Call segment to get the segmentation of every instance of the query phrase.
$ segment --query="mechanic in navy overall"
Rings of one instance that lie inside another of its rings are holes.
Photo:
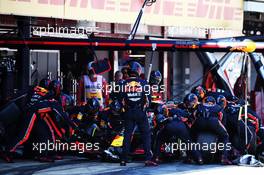
[[[146,157],[145,166],[157,166],[156,162],[151,161],[152,157],[151,146],[151,138],[150,129],[145,109],[148,105],[148,97],[147,82],[139,78],[140,73],[141,75],[142,68],[140,64],[136,62],[132,62],[130,71],[129,72],[129,78],[125,80],[125,81],[122,87],[122,92],[121,98],[124,104],[125,109],[124,118],[125,133],[124,136],[123,152],[120,164],[122,166],[126,166],[128,153],[130,152],[131,139],[135,126],[137,125],[142,135],[143,144]]]

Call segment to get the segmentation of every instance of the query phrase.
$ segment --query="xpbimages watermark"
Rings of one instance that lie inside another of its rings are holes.
[[[112,92],[116,93],[123,92],[143,92],[147,95],[149,95],[154,92],[154,93],[158,92],[163,93],[165,92],[165,86],[163,85],[147,85],[141,86],[141,84],[137,82],[135,82],[131,81],[133,82],[124,85],[120,85],[113,82],[111,84],[107,85],[106,90],[107,91],[106,93],[108,94]]]
[[[100,89],[101,90],[107,94],[107,95],[111,93],[112,92],[116,93],[131,92],[137,92],[142,93],[143,91],[146,95],[150,95],[152,93],[164,93],[165,91],[165,85],[147,85],[141,86],[141,84],[137,82],[135,82],[131,81],[133,82],[124,85],[120,85],[113,82],[109,84],[104,88],[99,84],[98,84],[95,86],[91,85],[87,85],[86,88]]]
[[[33,149],[33,151],[37,151],[40,153],[47,151],[53,151],[57,152],[64,151],[74,151],[74,152],[78,151],[79,153],[83,153],[86,151],[97,151],[100,149],[99,145],[101,144],[99,143],[92,143],[88,142],[84,143],[81,142],[77,143],[71,142],[73,143],[66,143],[60,142],[58,139],[55,143],[48,140],[47,142],[43,143],[32,143]]]
[[[96,34],[100,33],[99,28],[100,27],[92,26],[81,27],[83,26],[77,27],[72,27],[52,25],[48,24],[47,26],[33,26],[31,31],[33,35],[36,35],[41,37],[44,36],[60,36],[67,35],[78,36],[83,37],[92,34]]]
[[[231,143],[227,143],[225,144],[220,142],[218,143],[214,142],[210,143],[201,143],[189,142],[185,143],[180,140],[179,142],[173,143],[165,143],[165,152],[169,153],[173,153],[176,151],[196,151],[194,150],[201,151],[210,151],[210,153],[215,153],[218,151],[228,150],[227,151],[231,150]]]

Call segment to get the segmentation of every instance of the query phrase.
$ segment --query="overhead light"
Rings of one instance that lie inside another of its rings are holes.
[[[129,57],[134,58],[141,58],[146,56],[144,55],[129,55]]]
[[[13,49],[5,48],[0,48],[0,51],[13,51],[13,52],[17,51],[17,49]]]
[[[261,35],[261,31],[257,31],[256,34],[257,35]]]

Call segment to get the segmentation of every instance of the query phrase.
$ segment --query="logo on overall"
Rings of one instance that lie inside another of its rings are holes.
[[[132,81],[128,83],[128,86],[133,87],[140,87],[141,86],[140,82]]]
[[[99,89],[99,91],[102,87],[99,83],[95,85],[86,85],[85,88],[92,89]]]
[[[140,82],[134,81],[129,82],[126,86],[126,92],[128,92],[127,94],[130,100],[132,101],[136,101],[140,100],[140,98],[142,91],[142,87]]]

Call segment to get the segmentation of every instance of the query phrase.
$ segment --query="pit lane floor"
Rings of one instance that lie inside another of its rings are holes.
[[[250,175],[259,175],[264,173],[264,167],[252,167],[232,166],[210,165],[201,165],[203,166],[195,165],[185,164],[178,162],[165,163],[160,165],[157,167],[144,167],[142,162],[129,163],[126,167],[122,167],[117,163],[108,163],[104,162],[92,161],[86,159],[74,157],[68,157],[53,163],[40,163],[36,161],[22,160],[16,160],[16,163],[5,163],[2,161],[0,161],[0,174],[11,175],[27,175],[31,174],[40,175],[79,175],[77,174],[86,175],[92,175],[96,174],[105,175],[107,174],[112,175],[122,175],[126,174],[131,175],[135,174],[154,175],[177,175],[181,174],[188,175],[221,175],[230,174],[234,175],[238,174],[241,175],[245,174]]]

